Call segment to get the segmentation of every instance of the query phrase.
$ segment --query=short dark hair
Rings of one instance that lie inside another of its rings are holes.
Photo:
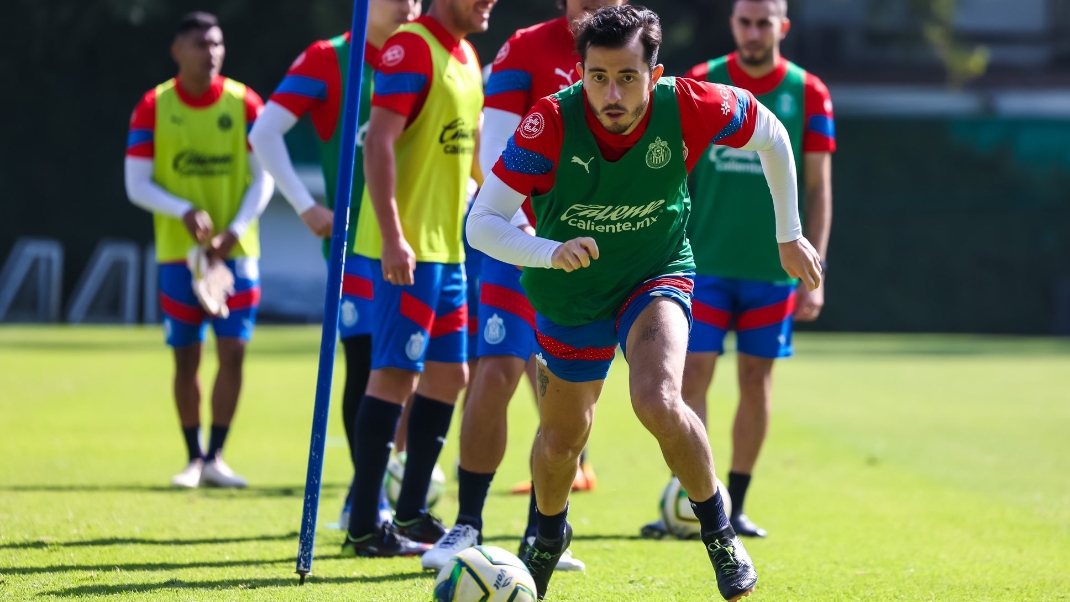
[[[220,25],[216,16],[210,13],[201,11],[196,11],[187,14],[180,19],[175,36],[180,36],[192,31],[204,31]]]
[[[585,62],[588,48],[595,47],[615,49],[624,47],[638,35],[644,48],[644,59],[652,70],[657,64],[658,53],[662,39],[662,32],[659,18],[656,13],[642,6],[626,5],[604,7],[582,18],[575,27],[577,51]]]

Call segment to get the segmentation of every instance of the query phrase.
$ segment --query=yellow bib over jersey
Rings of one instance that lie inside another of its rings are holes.
[[[468,61],[462,65],[422,24],[410,23],[398,29],[420,35],[426,42],[431,52],[433,71],[426,100],[418,116],[406,129],[395,144],[396,176],[396,200],[404,236],[415,252],[417,261],[455,264],[465,261],[462,237],[467,197],[467,186],[472,169],[479,117],[483,104],[483,85],[477,57],[468,44],[461,44]],[[381,255],[382,239],[372,204],[366,188],[357,223],[356,253],[377,260]]]
[[[246,86],[227,78],[221,98],[208,107],[192,107],[182,102],[176,90],[177,81],[173,79],[156,87],[156,119],[154,139],[154,181],[168,192],[188,201],[197,209],[206,211],[212,220],[216,234],[224,231],[236,217],[251,179],[248,161],[247,132],[245,101]],[[180,219],[162,214],[154,214],[156,254],[158,262],[184,261],[189,251],[196,243]],[[236,244],[230,257],[259,257],[258,223],[254,220]]]

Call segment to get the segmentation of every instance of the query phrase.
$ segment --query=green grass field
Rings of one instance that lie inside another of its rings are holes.
[[[779,365],[774,426],[748,500],[748,513],[773,535],[748,546],[761,575],[755,600],[1070,600],[1070,342],[969,337],[804,335],[797,338],[798,357]],[[252,484],[246,491],[176,491],[166,485],[184,463],[184,451],[170,395],[170,359],[156,328],[0,328],[0,599],[101,598],[152,600],[427,600],[433,579],[415,560],[353,560],[336,556],[343,535],[322,526],[334,522],[350,472],[337,402],[333,408],[313,577],[300,589],[293,574],[315,383],[317,328],[260,327],[248,356],[245,391],[226,457]],[[573,497],[574,553],[588,564],[587,575],[557,575],[549,599],[563,601],[718,599],[706,555],[696,542],[647,542],[636,538],[639,526],[655,517],[656,499],[668,476],[655,442],[632,416],[626,395],[626,364],[618,358],[599,409],[589,450],[599,477],[598,491]],[[511,407],[511,446],[486,506],[489,542],[514,550],[525,518],[526,498],[508,495],[509,486],[523,478],[536,414],[526,389]],[[726,472],[729,424],[735,401],[734,370],[729,355],[714,386],[710,431],[722,478]],[[441,464],[451,473],[458,443],[456,423]],[[456,512],[454,482],[438,511],[449,522]],[[210,361],[202,374],[215,374]]]

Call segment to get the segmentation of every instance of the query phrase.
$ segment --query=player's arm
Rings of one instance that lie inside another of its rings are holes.
[[[263,112],[256,122],[249,136],[249,140],[261,165],[274,179],[280,191],[313,234],[322,238],[330,237],[333,224],[333,215],[330,210],[316,203],[311,193],[302,181],[294,168],[285,140],[285,135],[300,119],[275,101],[269,101]]]
[[[562,243],[534,236],[521,230],[523,213],[520,208],[528,194],[548,191],[554,184],[554,174],[561,147],[561,121],[556,101],[541,99],[524,121],[531,126],[525,129],[523,122],[510,139],[475,201],[466,225],[466,234],[472,246],[501,261],[520,266],[563,269],[567,271],[589,266],[591,259],[598,259],[598,248],[593,238],[583,237]]]
[[[318,204],[295,170],[285,142],[285,135],[298,121],[300,117],[316,107],[321,107],[340,95],[341,82],[338,76],[337,58],[332,46],[322,41],[313,44],[296,59],[272,95],[249,135],[249,139],[262,165],[273,176],[280,191],[315,237],[327,238],[331,235],[333,224],[333,211]],[[318,132],[323,138],[324,132]]]
[[[832,153],[836,147],[831,97],[827,88],[820,80],[811,74],[807,74],[804,102],[805,124],[803,142],[803,169],[805,197],[805,215],[804,232],[823,260],[827,257],[832,218]],[[801,321],[812,321],[818,318],[825,302],[823,284],[813,291],[800,291],[797,300],[795,318]]]
[[[228,258],[233,248],[252,222],[261,215],[269,202],[274,191],[274,179],[266,171],[257,158],[247,138],[248,162],[250,181],[242,198],[238,211],[226,230],[218,234],[212,239],[209,250],[210,257],[222,260]],[[263,100],[250,88],[246,88],[245,102],[247,131],[252,129],[263,109]]]
[[[689,120],[702,123],[713,143],[757,152],[773,199],[777,239],[782,265],[789,276],[801,279],[811,291],[821,284],[820,259],[815,249],[803,236],[798,206],[798,192],[796,166],[788,134],[782,123],[749,92],[734,87],[679,79],[680,84],[687,93],[684,98],[690,97],[688,110],[705,114],[705,121],[689,114]]]
[[[124,179],[127,195],[131,203],[148,211],[182,219],[192,237],[200,243],[206,243],[210,238],[214,226],[206,211],[197,210],[192,203],[165,190],[154,181],[155,92],[149,90],[135,109],[131,119],[126,157],[124,163]]]
[[[519,266],[562,269],[568,272],[590,265],[591,260],[598,259],[598,248],[593,238],[581,237],[562,243],[527,234],[511,222],[520,210],[527,195],[515,191],[492,172],[482,187],[466,222],[466,233],[470,244],[475,248],[500,261]]]
[[[381,262],[385,280],[394,284],[409,285],[413,283],[415,264],[415,254],[404,235],[395,196],[397,178],[394,145],[403,132],[406,124],[406,116],[385,108],[372,106],[364,148],[364,170],[369,195],[380,230],[383,243]]]

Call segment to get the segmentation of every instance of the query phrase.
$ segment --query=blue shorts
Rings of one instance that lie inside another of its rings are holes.
[[[615,318],[597,321],[579,326],[559,326],[540,314],[536,316],[537,332],[537,359],[557,377],[568,382],[585,382],[606,379],[618,344],[627,358],[626,343],[630,329],[643,310],[658,298],[667,297],[679,303],[691,323],[691,295],[693,287],[693,275],[689,273],[662,276],[651,279],[636,288],[626,301]]]
[[[483,261],[479,301],[478,320],[481,330],[475,351],[475,357],[494,356],[515,356],[526,361],[535,351],[535,313],[520,283],[521,270],[514,266],[486,256]]]
[[[689,343],[689,353],[709,352],[724,353],[724,340],[726,332],[733,326],[737,333],[736,347],[738,352],[758,357],[773,359],[792,356],[793,313],[795,309],[796,287],[795,283],[774,283],[697,275],[693,303],[694,325]]]
[[[339,313],[339,334],[342,339],[371,334],[372,330],[373,306],[372,302],[373,298],[372,260],[360,255],[350,255],[346,259],[343,277],[342,295]]]
[[[467,288],[463,264],[416,263],[413,286],[400,286],[389,283],[383,279],[380,260],[371,260],[372,279],[374,284],[372,369],[390,367],[417,372],[423,372],[425,361],[460,363],[467,361]]]
[[[234,276],[235,293],[226,300],[230,315],[226,319],[208,317],[203,310],[192,289],[192,275],[185,261],[159,264],[160,299],[163,316],[163,324],[167,345],[177,348],[205,341],[209,320],[217,338],[237,338],[248,342],[252,336],[261,295],[258,262],[256,258],[245,257],[225,261]]]

